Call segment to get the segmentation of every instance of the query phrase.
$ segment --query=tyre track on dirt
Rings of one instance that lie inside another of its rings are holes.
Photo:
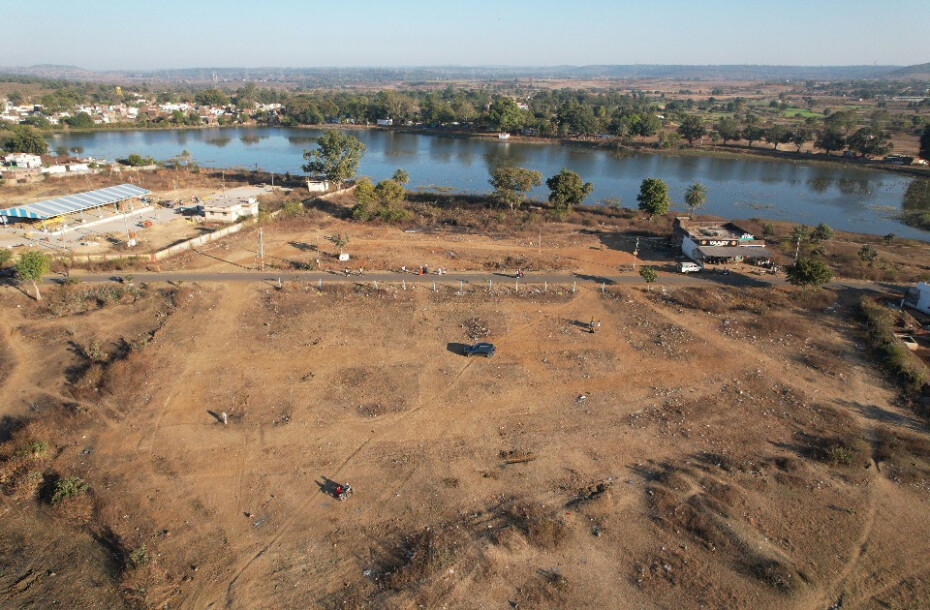
[[[469,359],[452,380],[428,400],[405,412],[387,427],[371,435],[345,458],[333,472],[333,476],[337,475],[369,445],[393,431],[396,426],[403,424],[409,426],[409,418],[413,416],[452,390],[474,363],[474,359]],[[304,516],[306,512],[324,496],[322,490],[317,493],[309,496],[282,525],[278,532],[236,571],[226,584],[226,594],[225,604],[228,608],[232,603],[233,590],[243,575],[283,537],[298,518]],[[496,339],[498,343],[506,344],[506,339],[537,324],[537,320],[531,320]],[[558,315],[578,301],[585,292],[578,294],[560,307],[553,315]],[[220,600],[215,598],[203,606],[214,608]],[[412,477],[418,468],[414,468],[408,478]]]

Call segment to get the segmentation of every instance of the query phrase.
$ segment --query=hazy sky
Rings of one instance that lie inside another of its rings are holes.
[[[352,0],[320,2],[312,0],[175,0],[106,2],[98,0],[0,1],[0,65],[67,64],[92,69],[141,69],[191,67],[460,65],[661,64],[789,64],[793,65],[910,64],[930,62],[930,0],[560,0],[469,0],[461,3],[438,0]]]

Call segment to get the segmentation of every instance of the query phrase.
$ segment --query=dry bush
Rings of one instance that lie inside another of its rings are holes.
[[[570,587],[568,581],[557,568],[549,570],[538,570],[537,575],[516,589],[516,608],[538,608],[547,607],[562,608],[568,599]]]
[[[458,529],[450,527],[442,527],[438,529],[428,528],[410,536],[404,537],[395,550],[393,556],[382,570],[382,576],[378,579],[382,588],[393,591],[399,591],[407,589],[419,589],[456,562],[465,550],[465,540]]]
[[[510,527],[514,528],[522,534],[531,545],[544,549],[557,549],[568,536],[568,529],[564,521],[554,511],[547,509],[538,503],[526,503],[512,502],[502,507],[502,515]]]
[[[131,304],[147,296],[147,289],[133,286],[117,285],[105,285],[89,287],[78,285],[65,285],[51,291],[47,291],[46,297],[39,306],[40,312],[57,317],[82,314],[94,310],[117,304]]]
[[[818,435],[805,432],[798,432],[794,435],[799,444],[799,450],[802,455],[811,459],[836,467],[852,467],[861,468],[870,462],[872,455],[871,447],[866,441],[850,432],[833,435]]]
[[[22,499],[36,498],[45,484],[44,470],[50,457],[49,437],[48,430],[37,422],[30,422],[15,431],[7,441],[0,445],[0,489],[6,494]]]
[[[886,476],[898,482],[909,484],[926,484],[930,478],[930,440],[921,435],[883,430],[879,432],[876,442],[875,457],[876,461],[881,463]]]

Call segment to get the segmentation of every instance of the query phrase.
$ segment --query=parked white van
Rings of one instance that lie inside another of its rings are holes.
[[[690,261],[683,261],[678,264],[678,271],[682,273],[687,273],[698,272],[703,270],[703,266],[697,263]]]

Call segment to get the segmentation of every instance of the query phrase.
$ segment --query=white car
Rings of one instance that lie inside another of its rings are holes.
[[[678,271],[682,273],[686,273],[699,272],[703,270],[703,266],[697,263],[690,261],[683,261],[678,264]]]

